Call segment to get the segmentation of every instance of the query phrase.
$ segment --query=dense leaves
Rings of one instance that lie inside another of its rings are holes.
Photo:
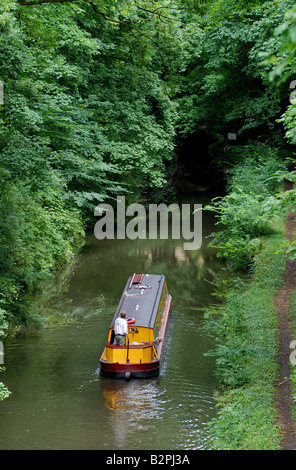
[[[243,269],[248,268],[262,247],[264,237],[274,233],[274,217],[285,210],[280,199],[275,195],[277,188],[279,191],[279,181],[275,174],[284,172],[285,166],[277,148],[272,150],[265,144],[250,146],[240,149],[242,161],[234,167],[227,195],[213,200],[211,204],[204,209],[214,211],[217,216],[217,224],[222,229],[214,233],[211,244],[219,248],[218,256],[224,257],[238,268]]]
[[[281,50],[280,40],[274,33],[275,29],[284,20],[285,11],[294,3],[290,1],[272,2],[233,2],[226,0],[216,3],[209,14],[206,22],[201,25],[203,30],[202,39],[198,48],[199,60],[192,61],[188,68],[183,87],[183,95],[180,100],[180,130],[183,136],[196,132],[202,126],[212,138],[214,143],[212,155],[217,162],[221,162],[224,149],[229,144],[228,133],[236,134],[236,142],[244,145],[251,139],[270,140],[274,142],[281,138],[281,129],[276,122],[286,108],[288,102],[289,90],[286,84],[270,81],[269,76],[274,66],[274,62],[263,59]]]
[[[221,223],[241,240],[240,263],[244,263],[253,256],[259,237],[272,230],[268,222],[268,212],[272,210],[270,186],[262,180],[262,170],[266,178],[280,166],[278,156],[284,144],[282,131],[285,126],[289,141],[296,142],[296,105],[289,102],[290,90],[286,82],[294,74],[296,12],[291,0],[270,1],[256,0],[243,1],[227,0],[210,1],[192,0],[2,0],[0,6],[0,81],[4,88],[4,101],[0,103],[0,288],[1,326],[4,322],[27,324],[38,321],[26,301],[40,289],[41,282],[60,266],[70,261],[88,226],[93,223],[93,208],[103,201],[112,202],[117,195],[124,194],[132,201],[149,196],[158,200],[171,189],[172,178],[176,169],[176,142],[195,134],[202,128],[211,139],[209,156],[216,166],[226,169],[235,162],[247,159],[242,177],[253,181],[254,189],[247,193],[239,175],[234,176],[235,191],[219,205]],[[228,133],[236,134],[239,145],[260,141],[236,152],[229,149]],[[222,242],[225,253],[231,257],[235,250]],[[233,218],[233,206],[237,208],[237,216]]]
[[[103,200],[115,198],[117,194],[140,194],[144,189],[159,188],[166,184],[166,164],[173,159],[176,107],[172,100],[172,88],[166,78],[178,68],[183,59],[179,39],[175,39],[176,12],[171,10],[172,16],[167,12],[166,1],[156,12],[152,2],[84,2],[19,2],[12,0],[4,0],[0,6],[0,79],[4,87],[4,104],[0,105],[1,237],[1,266],[0,271],[1,305],[10,317],[23,323],[32,322],[32,317],[23,303],[29,294],[36,292],[42,280],[61,264],[70,261],[77,240],[83,236],[85,223],[92,217],[94,207]],[[176,49],[170,52],[171,42],[176,44]]]

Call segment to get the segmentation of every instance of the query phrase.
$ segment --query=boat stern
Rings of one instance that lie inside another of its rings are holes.
[[[124,346],[114,345],[109,343],[106,346],[100,359],[100,365],[101,375],[116,378],[142,378],[156,376],[159,374],[159,362],[153,343],[150,343],[146,345],[138,345]]]

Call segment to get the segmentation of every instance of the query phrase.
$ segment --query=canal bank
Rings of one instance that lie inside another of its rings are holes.
[[[216,358],[217,369],[222,387],[222,392],[218,400],[218,416],[209,425],[211,438],[209,442],[212,449],[275,450],[295,448],[295,426],[291,414],[294,397],[290,384],[294,380],[293,369],[290,377],[289,365],[293,332],[289,305],[294,287],[292,286],[295,261],[291,263],[287,257],[287,239],[292,242],[294,227],[294,216],[290,213],[287,225],[287,212],[294,198],[294,192],[276,191],[276,187],[268,187],[272,179],[263,174],[266,163],[262,160],[255,166],[246,161],[237,166],[229,191],[230,196],[226,196],[221,204],[219,218],[224,217],[224,222],[229,213],[236,214],[234,232],[229,224],[220,238],[221,247],[231,262],[248,267],[249,279],[241,282],[238,274],[235,282],[235,269],[231,277],[232,286],[224,290],[224,304],[219,308],[209,309],[209,316],[212,312],[220,314],[206,327],[217,336],[217,344],[212,353]],[[251,200],[253,219],[246,218],[247,205]],[[226,241],[233,250],[225,251]],[[281,176],[289,177],[288,172],[280,172]]]
[[[281,247],[285,239],[284,218],[278,217],[276,223],[277,232],[266,240],[264,247],[254,260],[253,271],[250,279],[243,285],[236,284],[235,288],[228,291],[225,298],[225,303],[219,309],[219,319],[211,324],[210,328],[218,337],[218,343],[213,352],[216,358],[217,369],[222,385],[222,392],[218,399],[218,415],[209,425],[210,434],[211,438],[209,442],[211,449],[226,450],[269,450],[280,449],[281,435],[277,422],[277,412],[275,408],[275,392],[279,369],[277,352],[278,348],[278,322],[274,299],[278,289],[282,284],[285,266],[285,257]]]

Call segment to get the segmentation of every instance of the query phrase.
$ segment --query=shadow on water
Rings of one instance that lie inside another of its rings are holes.
[[[74,270],[62,290],[59,284],[36,302],[36,309],[39,314],[48,318],[50,327],[41,329],[33,334],[17,338],[5,347],[5,371],[1,378],[11,391],[11,396],[0,404],[0,440],[2,449],[142,449],[146,450],[187,449],[202,449],[207,439],[206,423],[215,415],[215,394],[218,386],[214,373],[214,360],[204,355],[212,346],[211,339],[200,331],[205,320],[201,310],[213,302],[210,269],[218,274],[222,267],[216,258],[214,250],[207,247],[205,239],[201,249],[194,251],[184,251],[180,240],[107,240],[99,241],[90,235]],[[107,336],[107,331],[128,276],[134,272],[160,273],[166,276],[169,290],[173,297],[173,309],[167,337],[164,362],[159,377],[151,380],[139,380],[128,382],[106,379],[99,375],[99,361]],[[204,216],[203,227],[203,237],[213,231],[213,220]]]

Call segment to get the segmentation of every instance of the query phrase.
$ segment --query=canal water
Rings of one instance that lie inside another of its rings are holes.
[[[9,398],[0,403],[0,449],[44,449],[117,450],[122,449],[159,450],[204,449],[208,438],[207,424],[215,415],[215,402],[218,386],[214,371],[214,359],[204,355],[212,346],[213,339],[200,330],[204,323],[203,309],[213,301],[213,273],[219,274],[222,268],[215,256],[214,250],[207,247],[207,236],[214,228],[213,221],[203,214],[203,245],[198,251],[184,251],[182,240],[109,240],[99,241],[90,235],[67,282],[56,281],[56,285],[36,303],[36,312],[49,319],[50,326],[17,338],[5,346],[5,372],[1,374],[1,379],[12,393]],[[108,328],[128,277],[134,272],[164,274],[174,301],[168,332],[164,359],[159,378],[126,382],[103,378],[99,373],[99,359],[104,347]]]

